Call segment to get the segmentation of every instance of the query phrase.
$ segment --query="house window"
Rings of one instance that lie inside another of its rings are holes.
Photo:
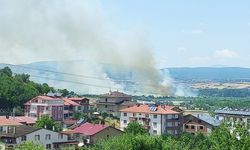
[[[152,117],[156,119],[157,117],[157,115],[152,115],[154,116]]]
[[[107,98],[105,98],[105,102],[107,102]]]
[[[45,138],[46,140],[50,140],[51,139],[51,135],[50,134],[46,134]]]
[[[46,144],[46,149],[51,149],[51,144]]]
[[[40,135],[35,135],[35,140],[40,140]]]
[[[190,127],[187,125],[185,125],[185,128],[188,129]]]
[[[157,134],[157,130],[153,130],[153,134]]]
[[[136,113],[133,113],[133,117],[137,116],[136,115]]]
[[[1,126],[0,128],[0,132],[2,132],[3,131],[3,127]]]
[[[123,120],[123,123],[126,124],[127,124],[127,120]]]
[[[195,125],[194,127],[192,124],[191,129],[195,129]]]
[[[26,141],[27,140],[25,135],[21,137],[21,141]]]
[[[105,105],[105,108],[107,108],[107,105]]]
[[[141,115],[141,113],[138,114]]]
[[[127,115],[127,113],[122,114],[126,117]]]
[[[149,116],[149,114],[144,115],[148,118]]]
[[[200,126],[200,130],[203,130],[203,126]]]
[[[157,125],[157,123],[155,122],[153,122],[153,126],[156,127]]]

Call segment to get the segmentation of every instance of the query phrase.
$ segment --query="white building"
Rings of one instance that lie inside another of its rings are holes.
[[[129,122],[134,121],[138,122],[144,126],[149,132],[151,134],[157,135],[168,134],[178,134],[181,132],[182,128],[182,118],[183,114],[182,110],[177,107],[173,106],[161,105],[155,106],[157,105],[140,105],[138,104],[131,107],[120,110],[121,114],[120,119],[120,126],[121,130],[124,130],[127,126]]]
[[[68,143],[69,142],[68,139],[67,135],[66,135],[49,130],[45,129],[37,128],[29,126],[21,125],[23,126],[17,126],[12,130],[2,130],[2,132],[0,132],[0,136],[2,144],[2,147],[7,148],[12,148],[16,145],[19,145],[27,141],[31,141],[42,145],[47,149],[61,149],[61,146]],[[73,146],[74,145],[78,143],[72,143],[74,141],[70,141]]]

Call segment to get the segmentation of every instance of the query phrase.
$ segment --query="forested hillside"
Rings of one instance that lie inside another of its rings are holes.
[[[50,92],[50,91],[55,92],[55,89],[47,84],[46,83],[40,84],[34,82],[29,80],[30,75],[26,74],[13,74],[10,68],[6,67],[2,69],[0,69],[0,109],[2,109],[6,110],[11,109],[15,107],[23,107],[23,104],[28,100],[38,95]],[[69,93],[66,89],[62,90],[57,90],[59,91],[66,95]]]

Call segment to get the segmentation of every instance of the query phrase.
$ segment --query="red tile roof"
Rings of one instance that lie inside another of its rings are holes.
[[[176,107],[175,106],[161,105],[155,106],[157,107],[156,111],[152,111],[150,110],[150,106],[149,106],[145,104],[141,105],[137,104],[139,105],[135,105],[131,107],[119,110],[122,112],[140,113],[151,114],[179,114],[179,112],[172,110]]]
[[[71,105],[76,106],[81,106],[81,105],[69,99],[65,98],[63,98],[64,102],[64,105],[69,106]]]
[[[15,120],[9,118],[8,120],[6,117],[7,116],[0,116],[0,126],[18,126],[22,125],[22,124]]]
[[[89,123],[86,123],[82,124],[82,125],[78,127],[73,130],[75,134],[76,133],[80,133],[86,135],[94,135],[99,132],[103,130],[108,127],[110,126],[99,124],[93,124]]]

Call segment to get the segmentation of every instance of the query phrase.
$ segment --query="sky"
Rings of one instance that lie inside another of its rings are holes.
[[[203,1],[192,0],[186,1],[177,0],[173,1],[167,0],[159,0],[155,1],[151,0],[106,0],[104,1],[100,1],[100,5],[109,21],[118,28],[123,29],[129,28],[135,30],[140,30],[147,33],[150,42],[159,67],[222,67],[226,66],[239,67],[250,67],[250,1],[215,0]]]
[[[109,61],[111,53],[116,64],[122,59],[128,63],[133,56],[133,62],[137,62],[136,57],[148,55],[141,60],[147,60],[151,54],[154,58],[158,68],[173,67],[250,67],[250,1],[215,0],[203,1],[191,0],[187,1],[176,0],[172,1],[168,0],[90,0],[83,1],[79,0],[62,0],[58,1],[48,0],[39,1],[33,0],[28,0],[24,3],[17,0],[0,0],[0,62],[17,64],[30,62],[64,59],[62,60],[75,59],[92,59],[94,49],[104,49],[101,53],[97,51],[99,60],[100,56],[105,57]],[[109,49],[117,49],[118,53],[114,50],[109,53]],[[86,49],[80,52],[79,49]],[[147,52],[143,52],[144,47]]]

